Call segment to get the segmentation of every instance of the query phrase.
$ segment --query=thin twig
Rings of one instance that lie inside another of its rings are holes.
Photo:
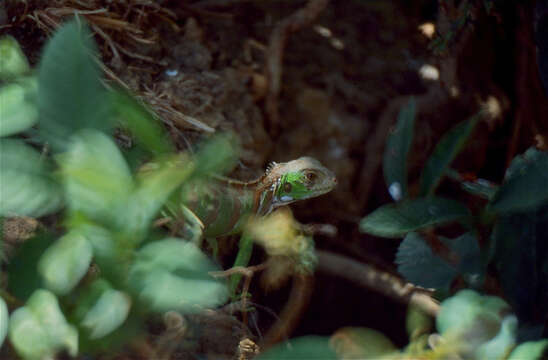
[[[366,287],[382,294],[403,304],[412,305],[416,306],[426,313],[434,317],[438,314],[440,307],[438,302],[431,298],[431,292],[427,290],[419,288],[409,283],[404,282],[399,278],[391,274],[379,270],[366,264],[361,263],[350,258],[325,251],[318,250],[317,252],[319,263],[317,270],[343,278],[361,286]]]

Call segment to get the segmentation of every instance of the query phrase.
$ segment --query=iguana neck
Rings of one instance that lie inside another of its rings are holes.
[[[224,186],[235,190],[239,193],[250,192],[253,200],[251,208],[251,213],[261,216],[265,216],[271,212],[273,208],[277,185],[279,182],[281,174],[267,170],[265,173],[256,179],[249,181],[242,181],[229,178],[215,176],[215,178]]]

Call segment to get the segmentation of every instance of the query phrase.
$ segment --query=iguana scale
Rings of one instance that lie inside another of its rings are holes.
[[[261,177],[253,181],[245,182],[219,177],[214,178],[210,183],[193,185],[183,193],[183,204],[189,209],[200,219],[204,226],[203,233],[206,237],[214,237],[236,233],[241,231],[248,218],[252,215],[265,216],[277,207],[289,204],[301,200],[312,198],[329,192],[336,186],[337,182],[335,175],[318,161],[309,157],[303,157],[284,163],[272,163]]]

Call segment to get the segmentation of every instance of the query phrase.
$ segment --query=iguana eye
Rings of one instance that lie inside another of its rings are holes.
[[[286,182],[283,187],[284,192],[288,193],[291,192],[292,187],[291,183],[287,182]]]
[[[306,179],[310,182],[314,181],[316,178],[317,177],[315,173],[306,173],[305,178],[306,176]]]

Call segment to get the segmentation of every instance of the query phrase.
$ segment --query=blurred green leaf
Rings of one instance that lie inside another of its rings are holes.
[[[38,113],[36,105],[30,99],[36,92],[36,79],[32,78],[27,79],[5,85],[0,88],[0,137],[2,137],[18,133],[27,129],[35,124],[38,118]]]
[[[487,180],[479,178],[475,180],[471,181],[466,180],[456,171],[452,169],[447,169],[446,175],[452,179],[459,182],[462,189],[471,194],[489,200],[493,198],[499,188],[497,185]]]
[[[239,153],[239,145],[235,136],[228,133],[216,135],[212,138],[202,143],[196,154],[195,161],[195,176],[198,177],[215,174],[223,174],[232,169],[237,164]]]
[[[545,355],[548,349],[548,339],[542,339],[544,340],[526,342],[519,345],[513,350],[508,359],[509,360],[520,360],[524,359],[533,360],[540,360],[545,358]]]
[[[6,304],[2,297],[0,297],[0,349],[2,346],[8,330],[9,316],[8,309]]]
[[[338,359],[349,359],[372,360],[381,359],[382,357],[399,351],[391,341],[383,334],[373,329],[362,327],[346,327],[338,330],[332,335],[329,344],[336,354]]]
[[[51,246],[47,250],[41,258],[38,264],[39,273],[43,276],[45,286],[50,290],[59,295],[65,295],[73,289],[87,272],[92,258],[92,247],[84,235],[80,232],[73,230],[59,239]]]
[[[207,272],[219,270],[217,266],[200,251],[194,244],[173,238],[169,238],[164,240],[152,242],[140,250],[130,272],[129,282],[142,299],[151,306],[152,310],[161,312],[171,310],[176,310],[188,312],[198,311],[205,308],[218,306],[226,301],[228,297],[228,292],[225,283],[215,279]]]
[[[328,338],[317,336],[306,336],[289,340],[290,346],[285,342],[277,345],[260,354],[257,358],[257,360],[309,360],[313,359],[318,360],[336,360],[337,358],[335,352],[329,347]]]
[[[132,177],[126,162],[112,139],[100,132],[93,130],[84,130],[73,137],[69,145],[68,152],[57,157],[65,183],[68,206],[71,212],[82,212],[92,219],[104,222],[113,222],[127,210],[125,206],[134,186]]]
[[[96,50],[90,33],[83,19],[79,17],[78,21],[71,21],[65,24],[58,30],[47,44],[40,62],[38,72],[38,104],[40,115],[39,133],[44,140],[49,142],[54,150],[64,150],[71,135],[82,129],[89,128],[107,131],[113,126],[106,91],[100,81],[101,74],[95,59]]]
[[[183,154],[166,156],[153,163],[147,164],[146,170],[139,173],[137,188],[130,198],[128,204],[122,213],[124,228],[131,233],[142,234],[148,227],[150,223],[164,205],[171,194],[188,180],[203,182],[205,177],[215,174],[221,174],[234,166],[237,159],[237,146],[233,136],[226,134],[220,134],[202,144],[195,156],[191,159]],[[142,237],[136,236],[135,240],[140,241]]]
[[[462,274],[465,280],[470,286],[479,287],[483,282],[485,267],[482,261],[481,252],[479,246],[478,240],[473,233],[468,232],[456,238],[451,239],[440,237],[442,241],[458,258],[456,265],[459,273]]]
[[[436,320],[436,326],[439,333],[444,336],[451,336],[455,338],[459,338],[463,336],[479,345],[495,337],[500,329],[504,314],[510,310],[510,306],[501,299],[493,296],[482,296],[472,290],[461,290],[453,296],[445,300],[441,304],[441,309]]]
[[[7,265],[7,272],[9,276],[8,289],[12,295],[23,301],[27,300],[37,288],[43,287],[43,282],[36,265],[44,252],[56,239],[51,234],[43,233],[25,241],[18,249]]]
[[[175,151],[172,145],[158,121],[153,117],[151,112],[146,108],[144,104],[135,99],[132,95],[120,90],[120,91],[109,92],[113,103],[114,111],[117,116],[118,122],[125,128],[129,130],[136,139],[138,145],[141,145],[149,151],[155,154],[161,154]]]
[[[63,195],[60,186],[51,178],[48,165],[34,149],[26,145],[22,141],[10,139],[0,139],[0,216],[26,216],[39,217],[56,211],[63,205]]]
[[[383,164],[384,178],[390,194],[395,201],[399,201],[407,196],[407,156],[410,150],[413,138],[413,132],[416,109],[416,102],[412,96],[409,103],[400,110],[395,128],[390,135],[387,140],[385,147],[383,159]]]
[[[123,292],[111,289],[107,289],[101,296],[93,307],[88,312],[82,322],[82,326],[86,328],[91,332],[90,339],[96,339],[101,338],[118,328],[127,318],[131,305],[131,298]]]
[[[433,194],[450,164],[461,150],[466,141],[470,135],[480,117],[479,114],[457,125],[444,135],[435,148],[432,154],[428,160],[422,172],[420,187],[420,195],[424,196]]]
[[[85,284],[77,289],[75,293],[76,300],[74,309],[72,310],[71,317],[75,323],[81,323],[92,308],[97,303],[99,299],[107,290],[112,290],[112,285],[101,276],[90,283]]]
[[[515,345],[516,341],[517,325],[517,318],[513,315],[507,315],[502,321],[499,332],[495,337],[477,348],[474,353],[476,359],[506,359],[507,354],[510,352]]]
[[[421,336],[425,334],[429,334],[432,330],[434,321],[432,317],[421,310],[417,305],[409,304],[407,309],[406,320],[406,329],[410,342],[417,340]]]
[[[76,329],[67,323],[64,316],[59,307],[57,299],[51,292],[39,289],[34,292],[25,306],[18,309],[13,312],[10,319],[9,330],[9,336],[11,343],[19,355],[25,359],[30,359],[35,360],[53,357],[56,352],[62,349],[67,349],[70,356],[76,356],[78,349],[78,334]]]
[[[129,232],[135,234],[143,234],[169,197],[171,193],[177,189],[193,172],[195,164],[183,156],[179,155],[174,155],[164,160],[153,164],[153,168],[140,173],[139,180],[135,190],[128,199],[127,205],[124,211],[120,213],[118,217],[121,221],[121,226]],[[135,238],[136,244],[142,240],[142,235]]]
[[[490,204],[490,209],[502,213],[517,212],[521,212],[534,209],[548,202],[548,161],[548,153],[531,148],[522,155],[514,158],[507,171],[504,182]]]
[[[391,204],[385,205],[377,209],[361,220],[360,225],[360,231],[374,235],[385,237],[400,237],[410,232],[426,227],[461,220],[471,215],[469,210],[462,204],[454,200],[436,197],[410,199],[396,204]]]
[[[457,274],[457,270],[455,268],[433,253],[431,249],[419,234],[411,232],[404,239],[399,246],[395,261],[398,266],[398,271],[411,283],[427,288],[448,288],[450,284]]]
[[[29,71],[29,67],[28,62],[17,41],[12,36],[3,36],[0,40],[0,81],[10,80],[25,74]]]

